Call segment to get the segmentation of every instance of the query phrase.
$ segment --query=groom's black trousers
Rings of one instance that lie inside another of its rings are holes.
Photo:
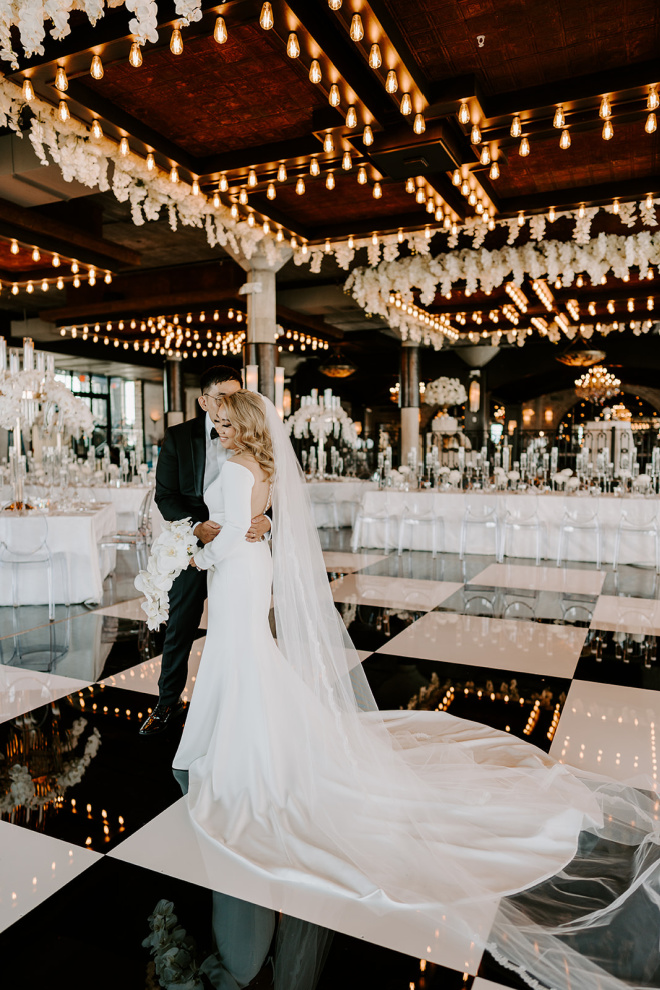
[[[174,705],[183,691],[187,680],[188,659],[200,624],[207,595],[207,571],[188,566],[176,579],[169,593],[169,617],[166,628],[159,682],[159,702],[164,705]]]

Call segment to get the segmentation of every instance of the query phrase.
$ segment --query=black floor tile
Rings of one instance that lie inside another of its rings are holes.
[[[499,618],[549,622],[564,625],[589,627],[598,596],[543,591],[528,589],[496,588],[472,583],[465,586],[440,604],[435,610]]]
[[[337,602],[336,607],[340,613],[356,649],[373,652],[381,647],[426,613],[368,605]]]
[[[609,631],[591,630],[577,664],[574,676],[576,679],[653,690],[660,690],[660,666],[656,636],[628,633],[617,633]]]

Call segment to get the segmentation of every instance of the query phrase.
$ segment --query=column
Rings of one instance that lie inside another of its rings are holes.
[[[247,338],[244,361],[245,365],[257,365],[259,369],[258,385],[259,391],[273,401],[275,400],[274,378],[277,361],[277,348],[275,342],[275,335],[277,326],[276,311],[276,273],[271,269],[255,265],[247,272]],[[261,291],[250,291],[250,286],[255,283],[261,286]]]
[[[419,354],[420,348],[417,342],[407,340],[402,342],[401,359],[400,392],[401,425],[400,438],[400,463],[406,465],[411,448],[419,453],[420,424],[419,367],[420,361]]]
[[[185,418],[185,393],[181,354],[173,354],[172,358],[167,358],[164,365],[164,393],[165,415],[165,426],[169,427],[183,422]]]

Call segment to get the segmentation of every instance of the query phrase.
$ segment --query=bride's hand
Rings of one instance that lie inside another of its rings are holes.
[[[194,559],[194,557],[191,557],[189,562],[189,566],[190,566],[197,569],[197,565]]]

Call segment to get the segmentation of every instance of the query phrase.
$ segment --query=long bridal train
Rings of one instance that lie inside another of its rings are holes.
[[[189,810],[202,835],[245,860],[260,875],[312,886],[331,895],[369,900],[379,912],[389,905],[446,918],[457,933],[487,947],[505,965],[518,970],[530,985],[576,990],[650,986],[659,962],[657,942],[649,946],[649,933],[660,930],[658,903],[658,808],[655,796],[560,765],[534,747],[507,734],[439,712],[378,712],[357,656],[334,606],[304,484],[293,451],[272,405],[266,402],[277,470],[274,503],[272,564],[267,544],[250,544],[243,539],[250,523],[251,471],[230,461],[206,494],[212,519],[222,524],[222,533],[199,557],[209,571],[209,628],[192,701],[175,768],[189,771]],[[620,976],[623,959],[642,962],[632,983]],[[274,642],[268,625],[272,574],[278,642]],[[500,898],[500,906],[490,933],[487,925]]]

